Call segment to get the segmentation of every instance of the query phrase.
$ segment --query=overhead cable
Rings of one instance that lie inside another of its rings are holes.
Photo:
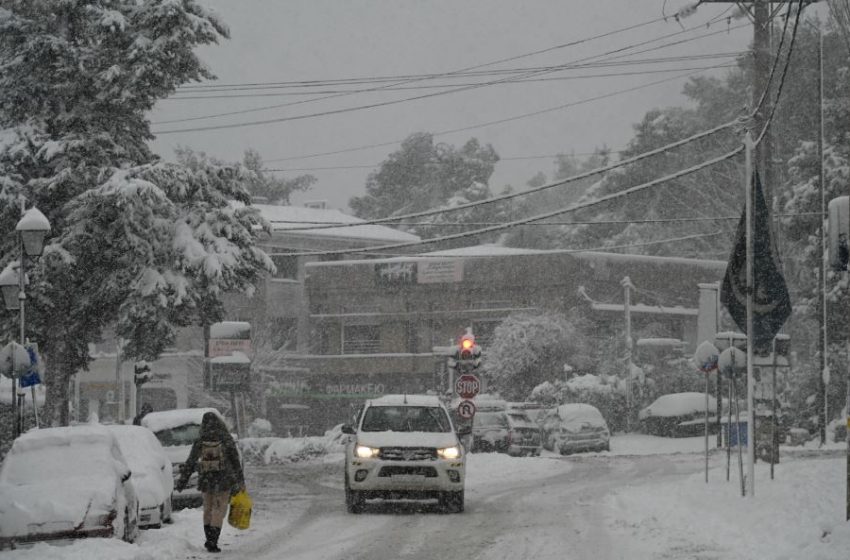
[[[627,30],[633,29],[659,21],[657,18],[648,22],[630,26],[600,35],[571,42],[544,49],[464,68],[442,74],[442,76],[449,76],[453,74],[495,65],[555,50],[578,45],[595,39],[602,38]],[[319,101],[351,95],[348,91],[336,94],[276,105],[230,112],[215,115],[196,117],[184,119],[174,119],[160,122],[160,124],[190,121],[260,111]],[[433,78],[428,78],[416,78],[406,79],[392,84],[375,87],[374,91],[385,89],[394,85],[402,85]]]
[[[553,217],[588,208],[646,190],[653,187],[690,174],[732,158],[742,152],[744,148],[742,144],[730,152],[660,178],[588,201],[574,204],[568,207],[501,224],[424,240],[391,244],[380,246],[333,251],[296,252],[279,254],[270,252],[269,255],[304,256],[323,256],[340,255],[423,246],[441,242],[467,238],[479,235],[501,231]]]
[[[436,97],[459,92],[468,91],[516,80],[518,78],[510,77],[504,79],[485,82],[470,86],[457,87],[452,89],[424,94],[398,99],[340,108],[305,114],[236,123],[154,131],[154,134],[160,135],[230,129],[293,121],[328,116],[356,111],[365,110]],[[271,109],[304,102],[300,101],[286,104],[234,111],[209,115],[164,121],[151,124],[161,124],[183,122],[234,115]],[[596,58],[630,49],[684,33],[679,32],[615,50],[588,58]],[[716,32],[708,33],[690,39],[678,41],[650,49],[656,50],[725,32],[721,30]],[[527,73],[528,76],[548,74],[558,71],[557,67],[554,69]]]
[[[358,223],[342,224],[334,226],[318,226],[309,229],[327,229],[331,227],[354,227],[359,225],[378,224],[383,224],[441,214],[445,214],[484,205],[520,197],[550,189],[587,178],[628,165],[709,136],[734,126],[740,123],[740,119],[735,119],[678,141],[666,145],[608,165],[581,173],[570,177],[554,181],[516,193],[508,193],[478,201],[471,202],[455,206],[363,221]]]

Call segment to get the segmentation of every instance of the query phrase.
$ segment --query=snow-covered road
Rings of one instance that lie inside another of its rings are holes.
[[[250,468],[247,481],[256,501],[252,527],[243,533],[226,526],[222,538],[223,558],[315,560],[366,560],[460,558],[465,560],[574,559],[750,559],[845,558],[850,542],[850,531],[843,521],[843,457],[839,451],[785,457],[777,469],[777,480],[769,481],[767,465],[758,465],[757,499],[742,501],[734,471],[731,482],[725,482],[725,454],[711,453],[711,485],[704,484],[699,439],[648,442],[639,435],[614,446],[615,453],[589,454],[567,457],[513,458],[497,454],[480,454],[469,457],[466,513],[444,515],[434,505],[370,503],[362,515],[346,514],[343,502],[341,455],[332,455],[309,462]],[[200,510],[178,512],[174,525],[146,532],[132,545],[113,540],[93,540],[60,547],[47,545],[1,554],[11,560],[172,560],[210,557],[201,546]],[[655,443],[656,454],[648,453],[647,443]]]

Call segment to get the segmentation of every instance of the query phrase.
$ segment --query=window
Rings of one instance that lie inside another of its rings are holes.
[[[352,325],[343,327],[343,337],[342,354],[366,354],[375,353],[379,350],[380,344],[380,328],[376,325]]]
[[[298,279],[298,257],[294,256],[282,255],[278,254],[270,256],[277,270],[273,278],[291,279],[295,280]],[[281,249],[274,249],[274,252],[281,252]]]
[[[366,409],[365,415],[360,429],[365,432],[381,432],[385,431],[406,432],[451,432],[451,424],[443,409],[435,407],[399,406],[374,406]]]

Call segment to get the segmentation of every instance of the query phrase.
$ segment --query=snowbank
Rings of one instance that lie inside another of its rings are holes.
[[[671,550],[679,550],[682,558],[722,558],[726,560],[770,559],[775,560],[813,558],[824,560],[845,559],[850,549],[850,525],[844,522],[845,512],[844,478],[845,460],[841,458],[813,458],[784,460],[776,469],[776,480],[770,481],[768,464],[756,464],[756,495],[752,500],[740,497],[740,484],[734,473],[730,482],[725,481],[725,460],[717,456],[709,475],[709,484],[705,484],[702,472],[671,483],[669,479],[663,484],[643,484],[618,491],[609,497],[609,528],[630,545],[634,558],[666,558]]]
[[[312,436],[292,438],[268,437],[242,438],[238,441],[245,461],[251,464],[260,464],[264,465],[299,462],[335,453],[340,453],[344,451],[347,436],[341,432],[341,424],[327,431],[323,436]]]

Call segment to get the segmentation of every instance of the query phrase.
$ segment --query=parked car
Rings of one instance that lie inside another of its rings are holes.
[[[472,424],[472,452],[507,452],[510,444],[509,439],[510,427],[506,410],[485,410],[476,411]]]
[[[575,452],[590,451],[610,451],[610,431],[604,418],[597,408],[589,404],[577,403],[571,403],[558,406],[548,414],[544,422],[544,447],[549,450],[558,452],[563,455]]]
[[[130,480],[133,473],[127,463],[112,432],[100,425],[83,425],[79,426],[39,429],[25,433],[15,440],[0,469],[0,548],[38,541],[92,537],[115,537],[132,543],[138,535],[138,503],[134,487]]]
[[[541,403],[535,402],[507,402],[507,410],[520,410],[525,412],[531,420],[541,428],[546,415],[551,411]]]
[[[150,430],[141,426],[129,425],[111,425],[106,427],[115,435],[122,453],[126,459],[133,473],[131,480],[139,502],[139,528],[158,527],[171,521],[173,484],[172,464],[159,441]]]
[[[367,499],[437,499],[445,511],[461,512],[464,508],[465,455],[456,433],[447,409],[436,396],[422,395],[388,395],[367,402],[359,415],[355,426],[345,425],[342,431],[353,436],[347,443],[344,480],[346,508],[351,513],[361,513]]]
[[[705,430],[706,398],[705,393],[691,392],[675,393],[660,396],[653,403],[639,411],[639,419],[642,431],[648,434],[666,437],[687,437],[703,435]],[[708,402],[709,412],[709,430],[710,434],[716,434],[716,412],[717,402],[714,397],[709,396]]]
[[[507,454],[517,456],[531,455],[535,456],[541,454],[541,428],[535,423],[531,419],[525,411],[513,409],[508,409],[506,413],[508,424]]]
[[[192,446],[199,436],[202,417],[207,411],[222,416],[215,408],[188,408],[151,412],[144,416],[141,421],[142,426],[152,431],[162,446],[171,463],[173,482],[177,481],[181,475],[180,469],[188,458]],[[175,509],[186,507],[199,507],[202,503],[202,497],[197,488],[197,472],[193,472],[184,490],[180,492],[172,492],[172,504]]]

